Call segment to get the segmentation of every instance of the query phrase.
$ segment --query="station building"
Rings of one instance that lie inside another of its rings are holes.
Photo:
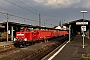
[[[79,35],[82,35],[83,34],[83,30],[85,35],[85,36],[90,37],[90,20],[82,19],[78,19],[80,20],[77,20],[65,23],[63,25],[69,28],[70,28],[71,32],[71,34],[75,33]]]
[[[90,20],[83,19],[79,19],[77,20],[76,20],[69,22],[63,24],[63,26],[65,26],[69,29],[70,27],[70,30],[71,34],[70,32],[71,36],[74,32],[75,33],[79,35],[82,35],[84,29],[84,33],[86,37],[87,36],[89,39],[90,35]],[[13,41],[14,37],[16,36],[16,32],[20,31],[20,28],[23,27],[27,27],[35,29],[53,29],[55,28],[50,28],[37,26],[34,26],[26,24],[22,24],[14,22],[8,22],[8,37],[9,35],[8,39],[10,36],[10,39],[8,40]],[[6,39],[6,36],[7,32],[6,34],[7,30],[7,22],[2,22],[4,23],[0,23],[0,40],[2,36],[3,37]],[[83,23],[84,23],[84,24],[83,25]]]

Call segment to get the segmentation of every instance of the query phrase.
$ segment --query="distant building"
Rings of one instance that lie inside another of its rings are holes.
[[[62,29],[61,26],[56,26],[55,29]]]

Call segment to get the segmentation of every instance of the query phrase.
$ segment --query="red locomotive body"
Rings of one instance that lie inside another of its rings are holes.
[[[52,37],[52,31],[48,30],[38,30],[38,40],[48,39]]]
[[[16,38],[14,38],[14,44],[18,44],[23,45],[21,44],[25,45],[28,44],[28,43],[33,41],[36,40],[37,40],[38,36],[38,32],[33,30],[31,30],[27,28],[24,28],[19,31],[21,32],[16,32]]]
[[[60,36],[64,36],[68,34],[68,32],[67,31],[59,30],[31,30],[27,28],[24,28],[19,31],[21,32],[16,32],[16,38],[14,38],[14,44],[16,45],[20,45],[18,46],[22,45],[26,45],[25,46],[29,44],[30,44],[30,42],[38,41],[42,40],[43,41],[47,39]]]

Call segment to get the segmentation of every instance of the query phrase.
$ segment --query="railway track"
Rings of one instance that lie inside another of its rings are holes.
[[[5,46],[0,46],[0,54],[3,53],[16,49],[17,48],[12,45],[3,45]]]
[[[42,43],[35,44],[36,45],[29,46],[25,48],[16,48],[12,46],[11,47],[7,47],[7,49],[5,48],[6,50],[5,51],[1,51],[0,53],[2,54],[0,54],[0,60],[7,60],[8,59],[8,60],[39,60],[42,58],[46,55],[55,49],[56,47],[58,47],[59,45],[66,41],[66,40],[68,40],[68,36],[65,36],[65,37],[58,37],[58,38],[56,38],[49,41],[49,42],[46,43],[42,42]],[[10,50],[9,48],[11,48]],[[12,47],[12,48],[11,48]],[[4,49],[4,48],[3,48]]]
[[[27,57],[22,60],[30,60],[28,59],[33,60],[39,60],[43,58],[44,56],[45,58],[45,54],[46,55],[52,51],[57,47],[63,43],[64,42],[66,42],[64,41],[68,39],[68,36],[62,38],[61,37],[53,40],[55,42],[48,45],[43,48],[42,48],[37,51],[37,52],[39,52],[34,55],[32,56],[34,57],[27,56],[29,57]],[[55,41],[56,40],[58,41]]]
[[[49,58],[50,56],[51,58],[51,54],[52,55],[58,50],[65,44],[69,42],[70,41],[65,40],[67,41],[65,41],[62,43],[56,48],[44,57],[40,60],[48,60]],[[72,34],[74,35],[71,35],[71,41],[76,35],[77,34]],[[67,39],[66,37],[65,39]],[[63,39],[62,38],[62,40],[63,40]]]

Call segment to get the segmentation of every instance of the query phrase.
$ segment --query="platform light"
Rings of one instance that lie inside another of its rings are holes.
[[[83,13],[83,27],[84,25],[84,13],[88,13],[87,12],[86,10],[83,10],[79,12]],[[85,45],[84,42],[84,30],[83,32],[83,49]]]
[[[70,24],[70,22],[66,23],[69,24]]]

